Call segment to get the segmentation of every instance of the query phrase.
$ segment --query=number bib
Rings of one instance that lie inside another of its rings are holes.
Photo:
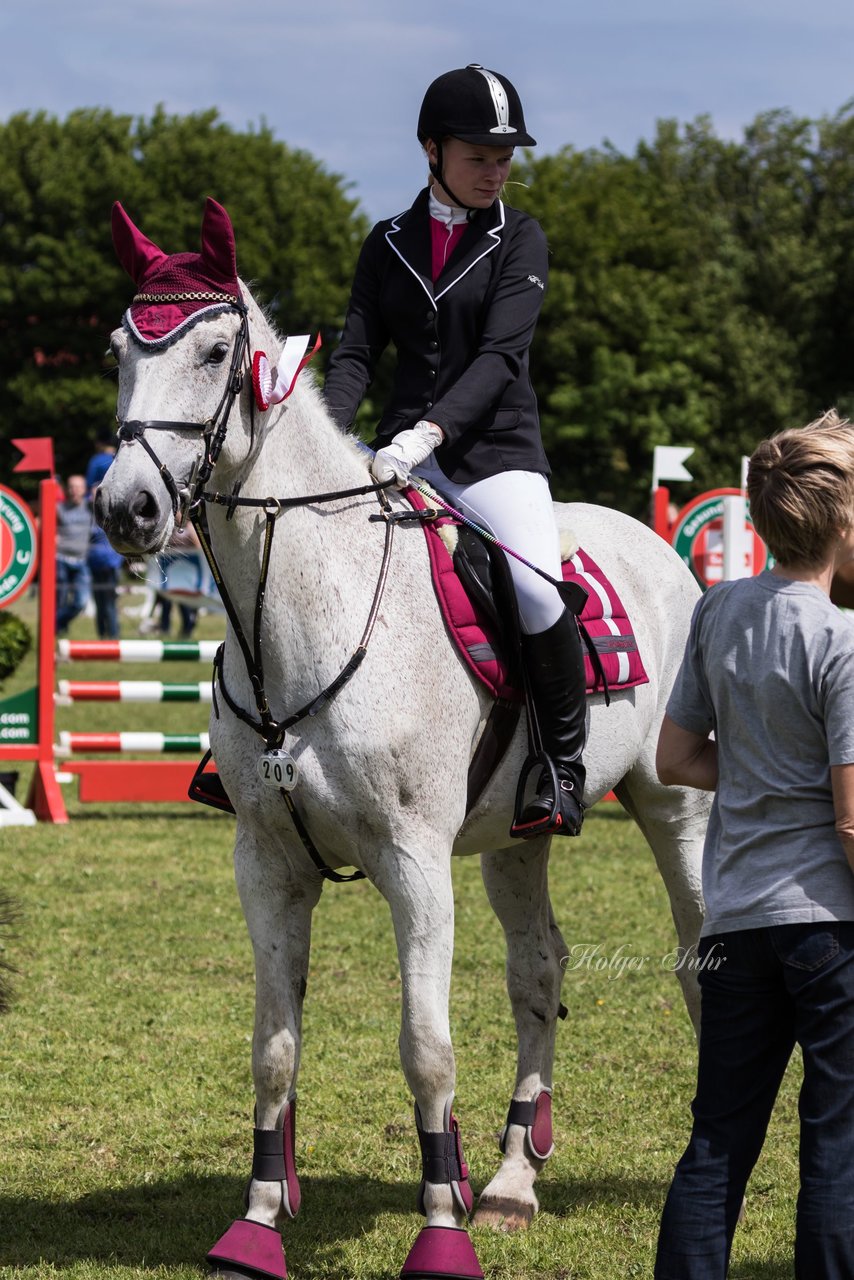
[[[290,791],[296,787],[299,775],[298,767],[295,761],[285,750],[278,749],[265,752],[258,761],[257,771],[260,778],[264,783],[275,788]]]

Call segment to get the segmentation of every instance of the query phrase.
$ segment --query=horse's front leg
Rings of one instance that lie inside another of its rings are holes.
[[[322,882],[312,869],[295,875],[279,845],[262,843],[240,825],[235,848],[235,869],[237,885],[254,952],[256,994],[252,1062],[255,1093],[254,1150],[251,1177],[245,1195],[246,1217],[235,1222],[207,1255],[217,1274],[242,1277],[263,1274],[282,1277],[286,1274],[280,1231],[284,1220],[295,1217],[301,1199],[295,1164],[296,1081],[299,1063],[302,1009],[308,970],[312,910],[319,898]]]
[[[552,1151],[551,1095],[556,1023],[563,1010],[560,1001],[565,945],[552,913],[547,880],[549,839],[516,843],[512,848],[481,855],[482,874],[489,900],[504,930],[507,947],[506,978],[516,1026],[518,1050],[516,1082],[501,1139],[502,1165],[480,1196],[474,1222],[509,1231],[529,1225],[539,1206],[533,1185]]]
[[[395,930],[402,982],[402,1008],[399,1046],[404,1075],[415,1100],[415,1117],[422,1158],[422,1176],[417,1205],[427,1220],[403,1266],[401,1276],[445,1276],[478,1278],[483,1276],[465,1226],[473,1204],[458,1122],[452,1110],[455,1085],[455,1062],[449,1027],[449,995],[454,939],[454,908],[450,869],[450,849],[435,849],[432,857],[427,843],[414,852],[397,850],[390,863],[389,875],[377,876],[377,886],[389,902]]]

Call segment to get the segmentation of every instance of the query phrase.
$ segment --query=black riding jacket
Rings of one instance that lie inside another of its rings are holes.
[[[528,355],[547,280],[547,248],[544,233],[535,219],[498,201],[474,215],[433,286],[428,189],[423,190],[408,211],[375,225],[361,249],[341,341],[330,362],[324,393],[331,415],[342,428],[350,428],[383,349],[393,340],[398,354],[392,393],[377,428],[376,448],[388,443],[395,434],[425,418],[442,427],[446,438],[434,456],[445,474],[455,482],[470,483],[502,471],[520,469],[550,474],[541,440],[536,398],[529,376]]]

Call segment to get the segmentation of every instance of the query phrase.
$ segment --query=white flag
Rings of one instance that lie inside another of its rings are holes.
[[[694,451],[693,446],[654,446],[652,490],[657,489],[662,481],[691,480],[692,476],[682,464]]]

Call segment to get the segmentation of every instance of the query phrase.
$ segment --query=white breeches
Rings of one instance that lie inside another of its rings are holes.
[[[542,474],[526,471],[506,471],[470,484],[457,484],[446,478],[432,455],[414,473],[428,482],[465,516],[487,529],[495,538],[556,579],[561,579],[559,538],[548,481]],[[550,628],[563,613],[564,604],[553,586],[513,557],[508,555],[507,560],[515,589],[523,631],[527,634],[537,634]]]

